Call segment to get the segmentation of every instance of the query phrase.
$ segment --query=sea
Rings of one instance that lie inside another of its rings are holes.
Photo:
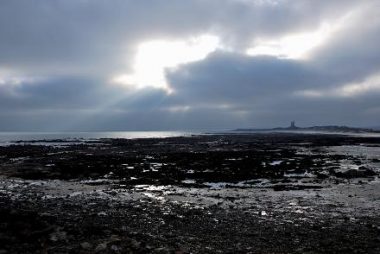
[[[69,142],[78,142],[78,143],[86,141],[98,140],[104,138],[120,138],[127,139],[150,138],[164,138],[171,137],[188,136],[201,134],[201,132],[179,131],[112,131],[108,132],[0,132],[0,146],[5,146],[15,144],[27,144],[29,143],[37,145],[38,144],[45,144],[56,145],[56,143],[62,144],[62,142],[50,142],[53,140],[63,140]]]
[[[226,131],[219,132],[219,131],[213,131],[207,130],[209,131],[119,131],[97,132],[0,132],[0,146],[6,146],[14,144],[52,145],[57,145],[57,146],[70,144],[81,143],[88,141],[95,141],[104,138],[119,138],[128,139],[151,138],[162,138],[198,135],[213,134],[244,134],[246,135],[258,133],[272,133],[277,131],[244,132]],[[344,135],[366,137],[380,137],[380,133],[347,133],[308,131],[296,131],[292,132],[286,131],[279,131],[285,133],[313,134],[336,135]]]

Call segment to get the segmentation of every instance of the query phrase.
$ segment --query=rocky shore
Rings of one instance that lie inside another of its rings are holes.
[[[380,138],[336,135],[277,134],[211,135],[157,139],[104,139],[88,141],[78,140],[52,140],[18,141],[13,145],[0,147],[0,253],[380,253]]]

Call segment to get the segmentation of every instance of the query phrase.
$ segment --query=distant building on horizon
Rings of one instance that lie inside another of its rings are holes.
[[[291,121],[291,125],[290,125],[289,129],[297,129],[296,124],[295,126],[295,121],[293,121],[295,120]]]

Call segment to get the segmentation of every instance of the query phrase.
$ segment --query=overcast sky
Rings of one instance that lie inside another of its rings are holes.
[[[0,5],[0,130],[7,131],[185,130],[198,129],[225,129],[241,127],[265,127],[286,126],[293,119],[301,126],[331,124],[361,126],[380,126],[380,0],[332,0],[326,1],[304,0],[50,0],[1,0]]]

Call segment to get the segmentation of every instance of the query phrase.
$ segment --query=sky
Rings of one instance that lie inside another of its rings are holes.
[[[363,127],[380,127],[380,20],[378,0],[332,0],[326,1],[302,0],[70,0],[1,0],[0,5],[0,131],[66,131],[163,130],[216,130],[245,127],[268,127],[287,126],[292,119],[300,126],[323,125],[345,125]]]

